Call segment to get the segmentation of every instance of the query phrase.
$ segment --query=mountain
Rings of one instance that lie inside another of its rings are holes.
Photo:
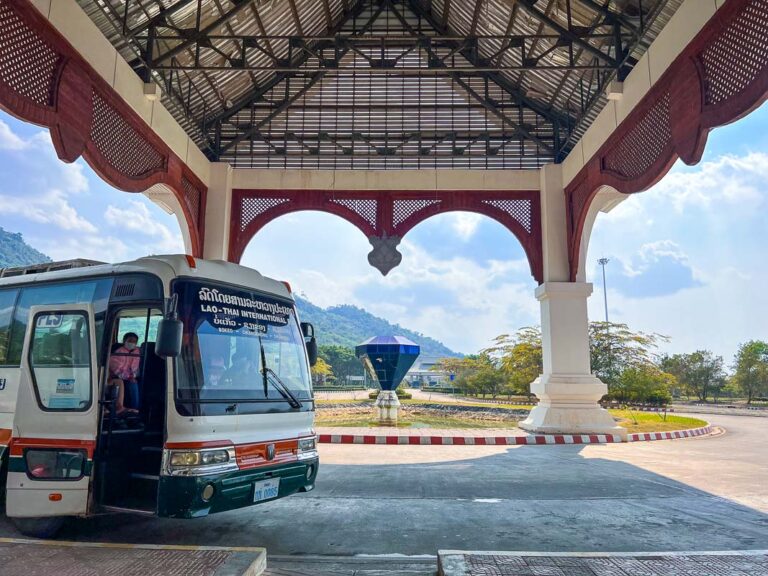
[[[28,265],[52,261],[49,257],[36,250],[27,244],[23,239],[21,234],[8,232],[0,226],[0,268],[20,266]]]
[[[362,309],[351,305],[345,305],[335,306],[325,309],[318,307],[302,297],[295,295],[297,306],[301,320],[309,322],[314,325],[319,345],[339,345],[352,348],[372,336],[397,335],[403,336],[420,345],[422,355],[429,356],[461,356],[440,342],[434,339],[414,331],[392,324],[381,318],[377,317]]]
[[[361,342],[373,336],[386,335],[401,335],[419,344],[423,355],[432,356],[461,356],[435,339],[390,323],[383,319],[375,316],[358,307],[347,305],[336,306],[326,309],[321,308],[298,296],[296,299],[301,319],[312,323],[315,327],[319,345],[339,345],[352,348]],[[8,232],[0,227],[0,267],[22,266],[44,262],[51,262],[50,258],[25,243],[21,234]]]

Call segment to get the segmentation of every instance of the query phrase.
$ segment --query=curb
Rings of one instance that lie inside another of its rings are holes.
[[[694,429],[666,432],[644,433],[634,433],[628,435],[628,442],[649,441],[673,439],[686,438],[712,434],[714,430],[710,424],[709,426]]]
[[[320,433],[318,437],[318,443],[337,444],[383,445],[553,445],[623,443],[621,436],[600,434],[594,435],[559,435],[497,436],[438,436],[351,434],[326,434]],[[710,425],[701,428],[669,432],[643,433],[634,433],[628,435],[626,442],[636,442],[684,438],[707,435],[713,433]]]
[[[546,569],[553,566],[561,569],[559,573],[565,572],[569,569],[578,570],[578,574],[604,574],[643,574],[660,573],[658,565],[645,567],[642,561],[656,562],[674,559],[692,564],[693,570],[685,573],[697,574],[702,573],[715,574],[706,570],[712,563],[722,559],[733,558],[749,562],[750,558],[767,556],[768,550],[691,551],[685,552],[670,551],[648,552],[558,552],[524,551],[480,551],[438,550],[438,576],[471,576],[483,574],[501,574],[497,562],[517,568],[514,573],[535,573],[522,570],[531,570],[530,565],[543,567],[546,572],[535,572],[551,574],[555,572]],[[727,568],[716,564],[719,575],[732,572]],[[606,566],[605,561],[615,559],[621,562],[618,566]],[[480,561],[480,566],[474,567],[467,561],[467,557]],[[664,574],[678,574],[677,566],[673,566],[671,571]],[[747,572],[744,567],[739,566],[741,573],[758,574],[755,572]],[[592,566],[582,567],[591,560],[596,561]],[[481,559],[488,558],[489,563]]]
[[[215,546],[139,544],[43,540],[23,538],[0,537],[0,546],[22,546],[58,548],[97,549],[110,549],[164,552],[170,551],[185,553],[221,551],[231,553],[226,562],[217,569],[214,576],[260,576],[265,572],[267,564],[267,550],[263,547],[237,547]]]

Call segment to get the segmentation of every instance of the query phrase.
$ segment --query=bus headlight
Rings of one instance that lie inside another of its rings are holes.
[[[318,457],[316,446],[316,436],[307,437],[299,438],[297,454],[299,460],[313,459]]]
[[[300,438],[298,444],[299,451],[302,452],[316,449],[316,437],[310,437]]]
[[[164,456],[166,464],[164,468],[168,475],[179,475],[196,476],[224,472],[238,469],[234,447],[218,449],[192,450],[166,450]]]

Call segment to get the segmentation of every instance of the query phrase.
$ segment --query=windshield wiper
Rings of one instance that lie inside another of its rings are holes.
[[[265,368],[267,375],[266,377],[272,384],[283,396],[293,408],[301,408],[303,404],[290,390],[279,377],[271,368]]]
[[[295,396],[280,378],[272,369],[267,367],[264,347],[261,337],[259,337],[261,362],[262,366],[261,373],[262,371],[265,398],[268,394],[268,383],[272,384],[290,405],[294,408],[301,408],[303,405],[299,399]]]

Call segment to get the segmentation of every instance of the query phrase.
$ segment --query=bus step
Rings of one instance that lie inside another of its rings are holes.
[[[142,452],[162,452],[163,448],[159,446],[142,446],[141,449]]]
[[[132,479],[136,479],[154,481],[159,481],[159,475],[148,474],[140,473],[131,473],[130,475]]]
[[[138,514],[142,515],[153,516],[156,514],[155,510],[129,507],[109,505],[103,505],[102,509],[109,512],[123,513]]]

